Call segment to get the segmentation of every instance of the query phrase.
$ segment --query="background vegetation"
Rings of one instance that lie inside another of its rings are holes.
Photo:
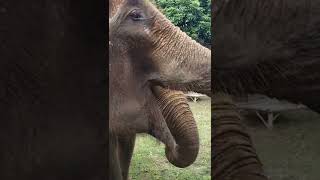
[[[159,143],[153,138],[151,136],[143,135],[138,136],[136,141],[134,153],[132,161],[130,168],[130,176],[132,180],[177,180],[175,179],[184,180],[211,180],[210,172],[211,174],[211,102],[210,98],[209,98],[196,102],[198,103],[190,102],[190,106],[193,113],[197,122],[199,132],[200,140],[200,148],[198,156],[196,161],[190,166],[186,168],[180,168],[176,167],[169,163],[165,156],[164,145]]]
[[[168,19],[194,39],[206,46],[211,46],[211,0],[154,0],[158,6],[161,11],[165,14]]]

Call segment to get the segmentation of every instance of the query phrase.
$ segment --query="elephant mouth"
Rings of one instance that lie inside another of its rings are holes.
[[[155,79],[149,80],[150,84],[150,88],[153,89],[156,87],[159,87],[173,91],[187,91],[190,89],[187,87],[192,85],[193,84],[197,84],[193,82],[184,83],[182,82],[171,81],[158,78],[160,79]],[[153,95],[157,96],[154,91],[153,90]]]
[[[165,84],[159,79],[161,78],[152,78],[152,79],[147,82],[149,82],[150,90],[152,91],[153,95],[156,95],[152,90],[154,87],[159,86],[164,88],[165,86]]]

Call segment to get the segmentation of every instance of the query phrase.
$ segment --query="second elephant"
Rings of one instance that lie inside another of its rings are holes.
[[[219,180],[268,180],[263,171],[262,164],[259,159],[250,137],[244,124],[241,120],[238,110],[230,97],[224,94],[215,94],[212,98],[212,133],[212,151],[213,149],[212,158],[212,179]]]

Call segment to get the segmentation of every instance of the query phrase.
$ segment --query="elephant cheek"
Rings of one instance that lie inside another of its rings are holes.
[[[148,119],[143,110],[142,106],[136,101],[127,101],[120,106],[117,111],[113,110],[109,111],[111,112],[109,118],[109,131],[110,131],[116,134],[121,134],[132,133],[147,132],[148,130]]]

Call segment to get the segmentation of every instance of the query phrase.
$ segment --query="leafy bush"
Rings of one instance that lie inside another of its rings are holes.
[[[182,31],[186,32],[188,35],[204,45],[211,45],[211,0],[155,0],[156,3],[169,20],[171,20],[176,26],[180,27]]]

